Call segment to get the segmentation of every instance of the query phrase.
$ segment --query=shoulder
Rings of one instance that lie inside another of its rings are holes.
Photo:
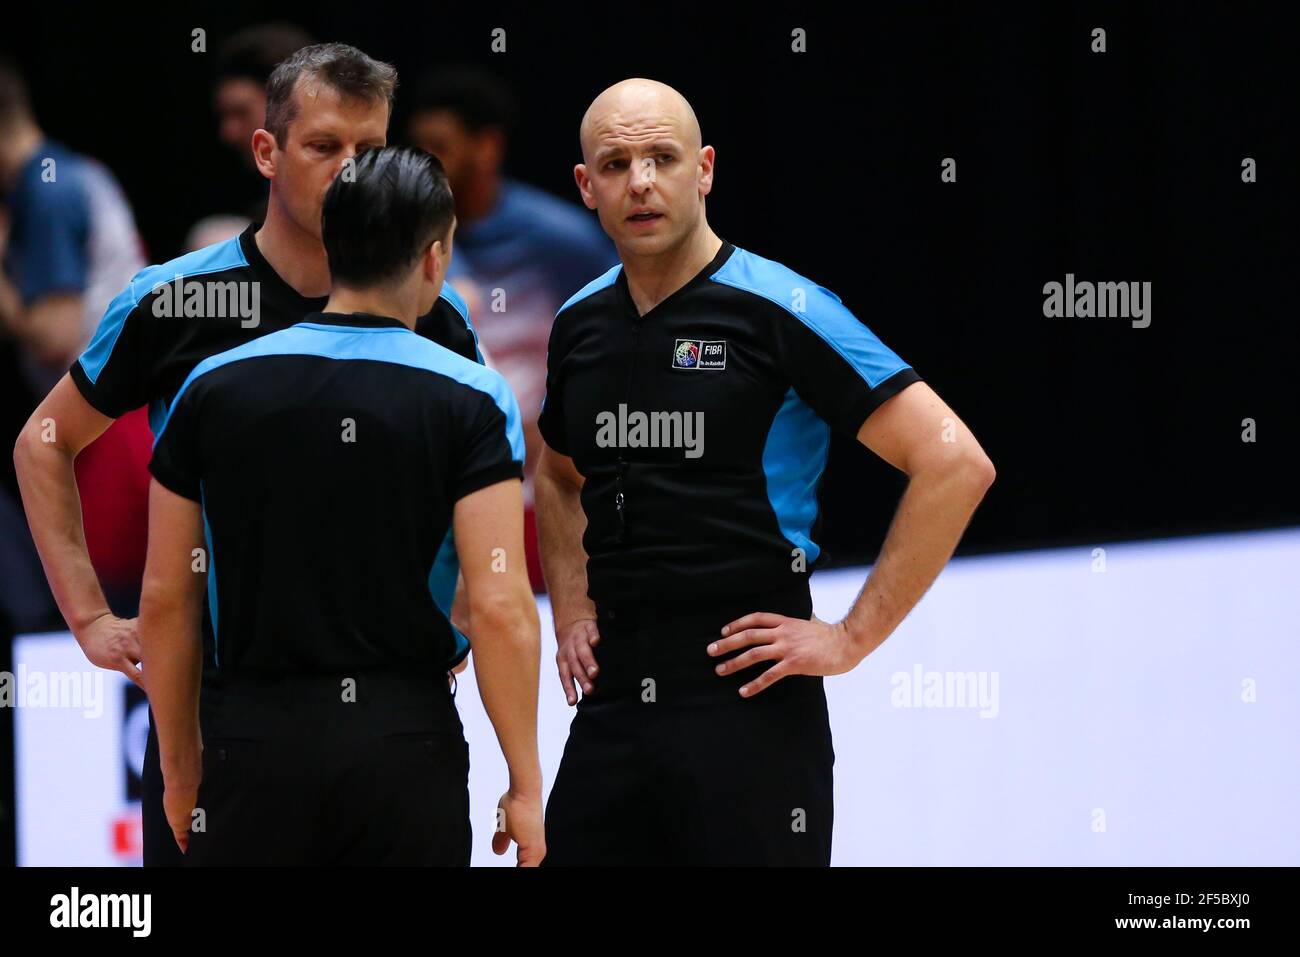
[[[797,320],[815,314],[822,318],[853,316],[835,293],[776,261],[762,257],[737,246],[733,253],[723,265],[710,277],[712,281],[735,289],[771,303]]]
[[[115,332],[133,313],[139,315],[148,313],[142,304],[150,295],[161,291],[178,278],[189,279],[199,276],[225,273],[249,265],[236,236],[235,237],[176,258],[165,263],[147,266],[137,272],[122,290],[110,303],[101,322],[96,340],[105,335],[117,336]]]
[[[600,275],[586,284],[561,305],[556,315],[556,323],[565,316],[587,306],[599,305],[609,293],[620,275],[622,268],[621,263],[610,268]]]
[[[127,297],[133,306],[161,287],[179,278],[188,279],[228,272],[248,267],[248,261],[240,244],[239,237],[235,237],[207,246],[160,264],[146,266],[135,274],[119,298]]]
[[[516,403],[514,396],[502,375],[496,371],[423,337],[415,336],[413,344],[406,342],[409,337],[399,334],[402,344],[403,358],[394,360],[441,376],[469,389],[486,394],[502,407]]]

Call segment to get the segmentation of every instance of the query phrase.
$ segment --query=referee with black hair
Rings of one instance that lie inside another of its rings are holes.
[[[452,196],[439,161],[419,150],[388,148],[364,152],[330,187],[323,204],[323,238],[333,282],[326,308],[291,327],[204,360],[192,370],[167,412],[151,460],[150,538],[140,617],[143,669],[158,731],[168,820],[190,863],[202,865],[468,865],[470,857],[467,746],[444,671],[456,639],[426,586],[430,570],[450,526],[464,575],[479,687],[510,769],[510,788],[501,800],[505,830],[492,838],[497,854],[516,840],[520,865],[538,863],[544,854],[536,731],[538,623],[523,556],[521,473],[524,450],[517,403],[500,375],[414,334],[414,325],[438,297],[452,249]],[[199,728],[200,618],[205,584],[214,616],[215,655],[222,692]],[[214,559],[206,576],[195,569],[196,554]]]

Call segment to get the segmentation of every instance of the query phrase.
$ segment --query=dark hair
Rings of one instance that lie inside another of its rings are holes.
[[[346,166],[325,194],[322,213],[322,235],[333,280],[350,286],[367,287],[402,278],[434,240],[445,239],[454,217],[453,199],[442,164],[431,154],[409,147],[388,147],[363,151],[356,157],[353,177]]]
[[[496,75],[477,67],[468,65],[448,66],[424,77],[415,85],[406,105],[410,116],[434,110],[447,110],[454,114],[469,131],[478,132],[487,127],[497,127],[508,133],[516,118],[516,101],[510,87]]]
[[[218,81],[230,78],[250,79],[261,85],[265,85],[276,66],[300,49],[315,43],[314,38],[302,28],[290,23],[279,22],[255,25],[234,33],[223,42],[216,55],[215,74]]]
[[[300,79],[318,80],[347,98],[356,98],[369,103],[385,100],[391,111],[397,79],[396,69],[389,64],[373,59],[355,47],[339,43],[326,43],[303,47],[276,66],[267,82],[266,129],[273,134],[282,148],[287,141],[287,129],[296,115],[297,105],[293,94]]]
[[[15,121],[32,117],[31,105],[26,84],[21,74],[13,63],[4,58],[0,58],[0,129],[5,129],[14,125]]]

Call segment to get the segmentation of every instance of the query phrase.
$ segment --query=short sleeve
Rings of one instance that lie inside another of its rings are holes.
[[[801,311],[781,307],[776,319],[778,355],[782,357],[790,381],[797,393],[836,431],[854,437],[865,420],[886,400],[921,379],[914,369],[889,348],[832,293],[820,287],[813,287],[806,299],[806,308]]]
[[[492,372],[496,386],[495,395],[476,391],[471,413],[465,417],[466,429],[461,446],[462,450],[459,473],[456,479],[454,496],[457,500],[488,486],[512,478],[523,479],[524,440],[517,402],[501,377]]]
[[[560,325],[558,319],[553,325],[548,346],[545,391],[538,420],[539,432],[548,446],[559,454],[567,456],[571,454],[565,431],[562,391],[563,386],[560,373],[564,357],[559,345],[557,331]]]
[[[43,296],[54,293],[80,293],[87,287],[89,268],[90,216],[87,198],[79,180],[69,170],[54,181],[34,183],[27,188],[21,213],[24,224],[21,241],[11,249],[11,263],[19,294],[25,304],[31,304]]]
[[[117,418],[129,411],[148,404],[150,398],[147,355],[147,311],[152,295],[137,302],[133,282],[111,302],[89,344],[70,369],[71,377],[88,403],[98,411],[111,418]]]
[[[156,439],[149,469],[154,478],[172,492],[197,502],[201,502],[201,462],[199,454],[199,391],[191,385],[183,390],[174,401]]]

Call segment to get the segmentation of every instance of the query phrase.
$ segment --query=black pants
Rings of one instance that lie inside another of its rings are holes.
[[[185,866],[240,865],[363,866],[386,865],[469,866],[471,838],[468,786],[468,748],[445,674],[417,677],[408,674],[366,674],[243,680],[223,686],[215,695],[205,688],[203,776]],[[145,796],[146,864],[158,863],[158,846],[164,837],[175,847],[162,813],[160,782],[155,807],[151,813],[148,787]]]
[[[547,856],[542,865],[829,865],[833,819],[833,750],[822,678],[787,676],[752,698],[740,698],[738,688],[770,666],[767,662],[724,677],[713,672],[720,659],[708,656],[705,649],[727,622],[755,610],[808,618],[812,612],[805,587],[790,594],[723,602],[685,612],[598,608],[601,642],[593,649],[599,670],[593,695],[581,697],[546,810]]]

